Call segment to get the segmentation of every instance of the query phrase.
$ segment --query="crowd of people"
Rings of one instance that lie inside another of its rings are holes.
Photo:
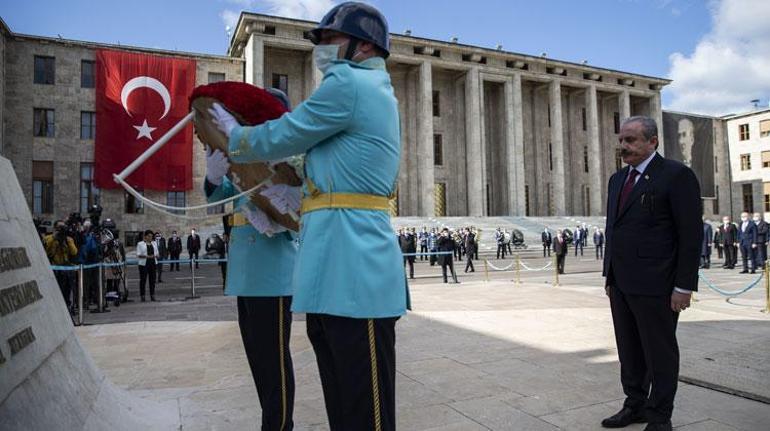
[[[554,236],[550,229],[546,226],[541,234],[541,240],[543,251],[543,257],[547,257],[551,256],[551,250],[555,253],[557,265],[557,270],[559,274],[564,274],[565,261],[568,254],[568,249],[570,244],[574,246],[574,256],[584,256],[584,248],[588,247],[589,230],[586,224],[585,223],[576,226],[574,230],[564,229],[557,229]],[[605,235],[603,229],[594,226],[592,237],[592,242],[594,247],[596,260],[603,260],[604,256]]]
[[[701,260],[700,265],[701,269],[708,269],[711,265],[712,246],[717,249],[718,258],[725,259],[722,268],[731,270],[736,268],[738,260],[738,252],[740,251],[742,263],[742,273],[753,273],[764,268],[767,261],[767,247],[769,226],[760,213],[755,213],[751,217],[748,212],[743,212],[740,217],[740,224],[732,222],[730,216],[724,216],[720,225],[715,230],[709,220],[704,220],[703,227],[704,236],[701,251]]]
[[[479,233],[475,227],[470,226],[452,230],[446,227],[439,229],[433,228],[429,230],[425,227],[418,233],[414,227],[398,228],[396,232],[398,242],[403,255],[404,266],[408,266],[408,274],[410,279],[414,279],[414,264],[418,256],[421,261],[427,260],[432,267],[437,264],[441,266],[444,283],[448,283],[448,279],[450,275],[455,283],[459,283],[454,268],[454,260],[461,261],[466,258],[465,273],[475,272],[473,260],[478,260],[478,239]],[[418,243],[420,252],[417,252]]]

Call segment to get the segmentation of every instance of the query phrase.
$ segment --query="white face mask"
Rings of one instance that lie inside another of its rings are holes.
[[[755,217],[753,218],[754,222],[758,222],[760,221],[760,217]]]
[[[326,73],[328,69],[338,58],[338,54],[340,45],[334,44],[328,44],[324,45],[316,45],[313,50],[313,58],[317,67],[322,73]]]

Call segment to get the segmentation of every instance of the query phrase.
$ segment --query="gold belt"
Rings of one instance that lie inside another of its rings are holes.
[[[344,193],[340,192],[324,193],[320,192],[308,177],[306,180],[308,191],[312,194],[303,198],[301,204],[301,213],[303,214],[322,209],[361,209],[366,210],[389,211],[390,207],[389,201],[391,197],[386,196],[356,193]]]
[[[247,218],[242,213],[238,212],[229,216],[228,220],[231,227],[241,226],[244,225],[249,224],[249,222]]]

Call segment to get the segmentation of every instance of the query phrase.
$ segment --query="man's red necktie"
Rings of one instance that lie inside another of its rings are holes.
[[[632,168],[629,173],[628,178],[622,190],[619,203],[618,210],[618,215],[623,208],[635,184],[636,177],[640,174],[636,169]]]

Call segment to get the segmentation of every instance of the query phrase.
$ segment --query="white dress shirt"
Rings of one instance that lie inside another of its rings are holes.
[[[136,253],[138,260],[138,266],[146,266],[147,258],[141,258],[138,256],[146,256],[148,251],[147,248],[147,243],[144,241],[140,241],[137,245]],[[154,251],[154,255],[153,260],[157,263],[158,248],[157,244],[154,240],[150,242]]]

